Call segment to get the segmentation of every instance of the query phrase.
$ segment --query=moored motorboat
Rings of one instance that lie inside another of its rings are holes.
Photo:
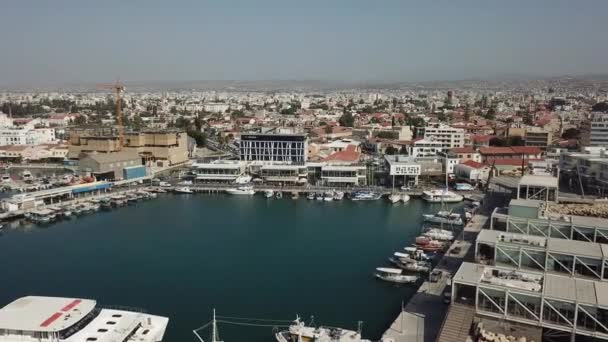
[[[274,196],[274,191],[272,190],[265,190],[264,193],[265,198],[273,198]]]
[[[186,186],[182,186],[184,187],[178,187],[174,189],[175,194],[176,193],[183,194],[192,194],[193,192],[193,191],[190,187]]]
[[[310,200],[314,200],[315,198],[315,194],[313,192],[309,192],[307,195],[307,199]]]
[[[420,272],[424,273],[429,272],[430,268],[430,264],[428,262],[422,261],[411,260],[392,257],[388,260],[397,267],[407,271],[414,272]]]
[[[326,191],[323,195],[323,200],[326,201],[333,201],[334,197],[334,192],[330,190],[331,191]]]
[[[395,193],[392,193],[387,197],[390,203],[391,202],[393,204],[397,203],[401,200],[401,196],[399,194]]]
[[[379,200],[382,195],[378,193],[371,191],[357,191],[352,194],[352,198],[350,198],[354,201],[362,201]]]
[[[333,199],[339,201],[343,199],[344,197],[344,192],[342,191],[335,191],[334,194]]]
[[[422,198],[426,201],[432,203],[453,203],[462,202],[464,199],[464,197],[460,195],[450,191],[446,189],[434,189],[436,190],[423,191]]]
[[[425,236],[420,236],[416,238],[416,245],[421,249],[426,252],[439,252],[445,250],[448,244],[445,242],[431,239]]]
[[[434,240],[445,241],[453,241],[454,239],[454,234],[452,231],[443,229],[435,228],[430,228],[423,233],[423,235],[429,238]]]
[[[319,327],[307,326],[297,317],[293,324],[289,326],[289,329],[284,331],[280,331],[275,334],[275,338],[277,342],[300,342],[304,341],[327,342],[371,342],[370,340],[362,339],[360,331],[356,331],[339,328],[329,327]]]
[[[397,283],[413,283],[418,280],[418,276],[414,275],[403,275],[403,270],[398,268],[394,268],[378,267],[373,275],[377,278],[385,281]]]
[[[277,191],[275,195],[276,198],[278,199],[282,199],[283,195],[283,194],[281,191]]]
[[[246,186],[241,186],[236,188],[232,188],[226,189],[226,193],[233,195],[252,195],[256,194],[252,186],[244,185]]]
[[[450,211],[441,210],[434,214],[423,214],[423,219],[427,222],[442,224],[457,225],[463,225],[463,221],[461,215],[457,213],[454,213]]]
[[[401,198],[400,199],[402,203],[406,203],[410,200],[410,196],[407,194],[401,194]]]

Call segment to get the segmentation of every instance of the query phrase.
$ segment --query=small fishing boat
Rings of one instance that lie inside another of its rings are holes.
[[[314,200],[315,198],[315,194],[312,192],[311,192],[307,194],[307,199],[310,200]]]
[[[326,191],[323,196],[323,200],[326,201],[333,201],[334,197],[334,192],[330,190],[331,191]]]
[[[275,195],[276,198],[278,199],[282,199],[283,195],[281,191],[277,191]]]
[[[273,198],[274,196],[274,191],[272,190],[265,190],[264,193],[265,198]]]
[[[292,192],[291,197],[291,198],[295,200],[299,198],[299,193],[297,192]]]
[[[41,209],[39,210],[35,210],[31,212],[30,220],[35,223],[40,224],[46,224],[51,222],[54,215],[52,211],[48,209]]]
[[[414,275],[403,275],[403,270],[398,268],[392,268],[381,267],[377,268],[374,274],[375,277],[382,280],[395,283],[402,283],[400,284],[409,283],[413,283],[418,280],[418,276]]]
[[[402,203],[406,203],[410,200],[410,196],[407,194],[401,194],[401,195],[400,199]]]
[[[316,193],[315,195],[315,199],[318,201],[323,201],[323,193]]]
[[[343,199],[345,194],[344,193],[343,191],[335,191],[334,194],[333,199],[339,201]]]

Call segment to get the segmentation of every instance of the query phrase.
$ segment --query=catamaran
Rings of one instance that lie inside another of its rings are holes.
[[[402,275],[402,269],[394,268],[378,267],[380,268],[376,268],[376,273],[373,275],[377,278],[385,281],[397,283],[412,283],[417,281],[418,276],[414,275]]]
[[[370,340],[362,339],[360,331],[356,331],[339,328],[329,327],[317,327],[307,326],[297,317],[293,324],[289,328],[288,330],[278,332],[275,335],[277,342],[301,342],[305,341],[324,342],[371,342]]]
[[[99,308],[94,300],[86,299],[28,296],[16,300],[0,309],[0,342],[75,342],[90,341],[157,342],[162,341],[168,322],[168,318],[159,316],[130,311]]]

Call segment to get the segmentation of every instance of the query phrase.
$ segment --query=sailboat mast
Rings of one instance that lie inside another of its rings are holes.
[[[213,309],[213,313],[212,328],[212,342],[216,342],[217,340],[217,335],[216,318],[216,314],[215,309]]]

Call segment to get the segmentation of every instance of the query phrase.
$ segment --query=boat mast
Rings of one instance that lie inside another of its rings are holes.
[[[213,309],[213,313],[212,328],[212,341],[210,342],[215,342],[219,341],[218,336],[217,328],[216,315],[215,309]]]

